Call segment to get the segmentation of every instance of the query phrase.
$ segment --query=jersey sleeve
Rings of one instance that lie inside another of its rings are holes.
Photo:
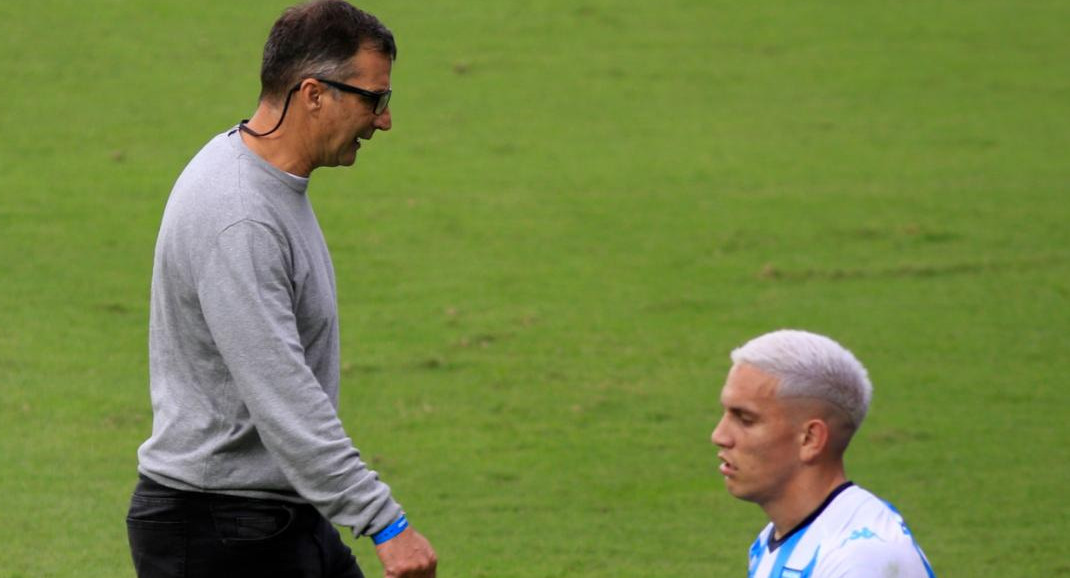
[[[245,219],[220,232],[214,246],[200,267],[196,289],[205,321],[260,438],[294,489],[333,522],[352,528],[355,534],[372,534],[393,522],[401,513],[401,508],[393,499],[389,488],[365,463],[344,430],[332,403],[305,360],[293,307],[292,262],[286,242],[267,225]]]

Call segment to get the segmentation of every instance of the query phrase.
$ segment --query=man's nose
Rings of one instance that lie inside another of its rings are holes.
[[[727,446],[730,444],[730,440],[727,434],[726,429],[724,426],[724,418],[722,418],[715,427],[711,434],[711,442],[715,445],[722,448]]]
[[[373,126],[378,130],[386,131],[390,130],[392,126],[392,122],[390,109],[388,106],[381,114],[376,117]]]

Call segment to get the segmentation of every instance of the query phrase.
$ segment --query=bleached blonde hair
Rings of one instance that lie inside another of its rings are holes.
[[[734,364],[746,363],[778,379],[777,396],[784,398],[808,398],[822,400],[842,410],[849,417],[851,432],[856,431],[866,416],[872,396],[872,386],[866,369],[849,350],[830,338],[805,331],[785,329],[768,333],[755,338],[731,352],[731,358]]]

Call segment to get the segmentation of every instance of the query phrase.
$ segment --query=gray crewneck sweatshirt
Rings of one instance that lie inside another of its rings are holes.
[[[388,487],[363,462],[337,416],[339,385],[339,336],[335,282],[330,255],[306,193],[307,181],[275,168],[246,147],[236,129],[215,137],[195,156],[177,180],[165,208],[156,247],[152,281],[149,343],[151,396],[154,417],[152,435],[139,449],[139,472],[174,489],[311,503],[333,523],[350,527],[356,535],[376,533],[402,514]]]

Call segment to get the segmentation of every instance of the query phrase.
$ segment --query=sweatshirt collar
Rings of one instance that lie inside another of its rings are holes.
[[[296,193],[303,194],[307,191],[308,185],[310,179],[306,177],[301,177],[282,170],[268,162],[253,151],[243,142],[240,132],[236,126],[227,131],[225,136],[241,157],[246,157],[258,167],[268,174],[281,182]]]

